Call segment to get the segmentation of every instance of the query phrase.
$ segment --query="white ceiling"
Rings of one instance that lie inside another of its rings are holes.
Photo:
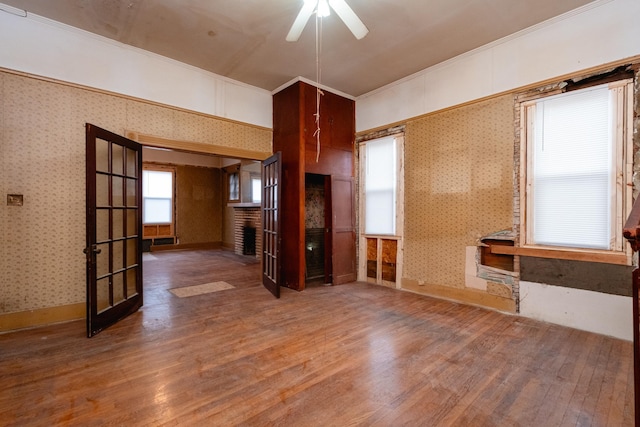
[[[315,19],[309,22],[298,42],[291,43],[284,40],[304,0],[0,0],[6,4],[207,70],[217,74],[271,91],[298,76],[316,81],[315,38]],[[465,52],[594,1],[592,0],[346,0],[370,31],[364,39],[357,41],[335,14],[324,19],[321,60],[321,83],[352,96],[358,96]]]

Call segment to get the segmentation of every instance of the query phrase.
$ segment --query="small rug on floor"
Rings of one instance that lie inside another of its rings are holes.
[[[180,298],[193,296],[236,288],[228,283],[223,281],[218,281],[220,282],[215,282],[192,286],[169,289],[171,293],[175,295]]]

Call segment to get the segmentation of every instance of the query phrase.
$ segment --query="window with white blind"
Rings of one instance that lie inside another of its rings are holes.
[[[260,177],[252,177],[251,180],[251,199],[252,203],[261,203],[262,189],[262,181]]]
[[[524,103],[522,107],[522,117],[524,121],[524,139],[521,183],[524,187],[521,209],[524,245],[600,251],[623,251],[622,224],[628,213],[630,198],[627,182],[630,178],[630,161],[625,154],[631,150],[629,136],[631,88],[631,81],[622,81],[559,94]]]
[[[398,173],[399,166],[398,157],[398,141],[396,137],[391,136],[365,142],[362,147],[361,158],[363,162],[364,216],[364,233],[370,235],[395,235],[397,226],[397,207]]]
[[[143,224],[167,224],[173,222],[173,195],[174,191],[173,182],[173,171],[157,170],[149,170],[145,169],[143,172]]]

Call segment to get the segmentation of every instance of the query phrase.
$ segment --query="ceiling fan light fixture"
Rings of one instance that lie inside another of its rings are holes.
[[[317,17],[322,17],[329,16],[331,8],[345,24],[358,40],[366,36],[369,31],[364,24],[346,2],[345,0],[304,0],[303,6],[296,18],[286,38],[287,41],[294,42],[298,40],[309,18],[315,13]]]
[[[327,0],[319,0],[318,3],[317,8],[317,12],[316,12],[319,17],[326,17],[330,16],[330,8]]]

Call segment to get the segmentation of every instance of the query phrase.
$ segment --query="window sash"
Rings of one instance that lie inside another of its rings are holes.
[[[364,232],[368,235],[396,235],[397,231],[398,165],[398,145],[395,137],[386,137],[366,142],[363,147],[363,159],[365,163],[364,174]]]
[[[173,222],[173,195],[174,191],[173,180],[173,171],[159,170],[143,170],[143,224],[169,224]]]
[[[251,187],[252,203],[261,203],[262,183],[261,178],[251,178]]]
[[[622,224],[631,207],[624,204],[630,197],[630,188],[625,184],[629,178],[630,160],[624,158],[631,141],[624,125],[629,123],[629,104],[632,96],[630,81],[628,80],[528,102],[522,105],[522,115],[525,128],[523,135],[526,143],[521,164],[525,185],[522,193],[524,202],[521,209],[524,244],[592,250],[621,251],[625,249],[621,235]],[[580,129],[572,136],[563,136],[574,141],[570,144],[559,143],[555,148],[553,138],[536,130],[543,123],[554,127],[554,118],[544,114],[546,109],[555,107],[557,102],[567,100],[569,107],[559,114],[560,121],[576,122],[579,126],[592,126],[597,117],[604,117],[598,128],[600,144],[586,144],[593,131],[580,135]],[[592,97],[600,99],[587,101],[597,104],[591,116],[581,111],[579,117],[571,116],[573,100]],[[554,156],[561,161],[555,162],[544,157]]]
[[[143,224],[164,224],[172,222],[172,198],[156,198],[146,197],[143,201]]]

